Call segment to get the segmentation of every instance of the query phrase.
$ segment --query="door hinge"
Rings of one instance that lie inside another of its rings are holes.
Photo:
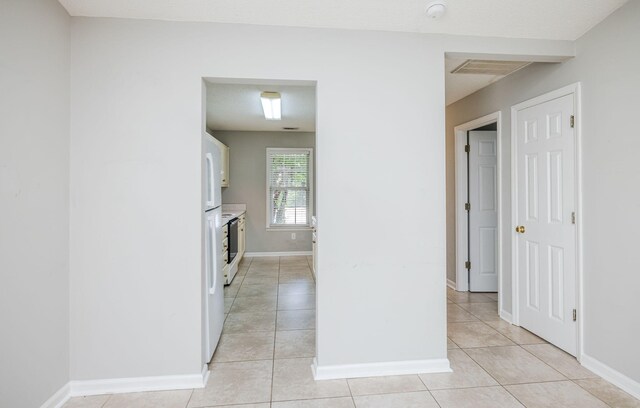
[[[468,144],[466,145],[465,146],[465,152],[469,153],[470,151],[470,145]]]
[[[570,117],[570,124],[571,128],[574,128],[575,126],[575,117],[576,116],[572,115]]]
[[[466,261],[465,264],[465,268],[468,270],[472,269],[471,268],[471,263],[470,261]]]
[[[573,321],[575,322],[577,319],[577,313],[576,309],[573,309]]]
[[[572,224],[576,225],[576,214],[577,213],[573,212],[571,214],[571,220]]]
[[[471,207],[470,203],[465,203],[465,209],[466,211],[470,211]]]

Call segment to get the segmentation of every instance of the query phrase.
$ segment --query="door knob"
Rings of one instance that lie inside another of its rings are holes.
[[[518,226],[515,228],[516,232],[521,233],[525,233],[525,227],[523,226]]]

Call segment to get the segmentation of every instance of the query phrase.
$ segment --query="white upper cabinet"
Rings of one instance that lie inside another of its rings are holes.
[[[220,163],[221,183],[221,187],[229,187],[229,155],[230,151],[229,147],[224,144],[214,137],[213,140],[217,146],[220,152]]]
[[[229,147],[221,143],[220,142],[221,160],[221,187],[229,187],[229,155],[230,151]]]

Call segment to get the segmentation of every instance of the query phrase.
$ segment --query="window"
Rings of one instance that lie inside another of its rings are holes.
[[[267,228],[306,227],[310,226],[312,194],[312,148],[291,148],[287,149],[267,148]]]

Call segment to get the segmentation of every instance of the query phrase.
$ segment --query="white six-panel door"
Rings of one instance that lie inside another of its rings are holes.
[[[498,236],[497,223],[498,219],[497,184],[497,131],[470,131],[469,136],[469,202],[470,206],[469,215],[469,254],[470,264],[469,290],[476,292],[498,292],[498,258],[497,254]]]
[[[520,325],[575,356],[577,343],[576,324],[573,319],[573,312],[576,306],[576,234],[574,222],[576,205],[575,134],[571,119],[574,114],[574,95],[568,95],[517,111],[515,161],[516,175],[515,196],[517,200],[515,207],[517,224],[515,256],[518,280],[518,304]]]

